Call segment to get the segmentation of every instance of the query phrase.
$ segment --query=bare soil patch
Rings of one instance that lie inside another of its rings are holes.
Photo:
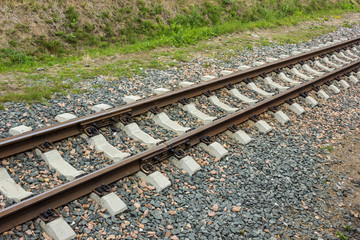
[[[330,192],[332,199],[338,199],[333,204],[334,206],[330,208],[333,216],[332,220],[336,222],[341,220],[343,227],[339,229],[333,229],[334,233],[342,233],[350,239],[360,239],[360,132],[358,128],[356,131],[351,132],[341,140],[335,143],[334,144],[334,150],[331,150],[329,156],[331,163],[329,168],[333,171],[335,178],[332,187],[332,191]]]

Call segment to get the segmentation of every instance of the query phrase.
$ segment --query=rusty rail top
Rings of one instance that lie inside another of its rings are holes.
[[[174,155],[178,150],[184,150],[198,143],[200,139],[206,136],[213,136],[226,130],[235,124],[239,124],[246,121],[252,116],[257,115],[266,111],[272,107],[281,105],[287,100],[298,97],[302,93],[309,91],[325,83],[329,85],[329,81],[344,75],[348,74],[352,71],[359,69],[360,61],[357,61],[342,68],[297,86],[285,92],[276,95],[249,107],[214,121],[199,128],[165,142],[145,151],[108,166],[102,169],[88,174],[75,180],[28,199],[4,209],[0,211],[0,232],[3,232],[11,228],[36,217],[41,213],[50,208],[55,208],[74,200],[91,192],[102,184],[109,184],[134,173],[140,170],[142,165],[147,164],[154,164],[167,158]]]
[[[185,98],[191,98],[202,94],[208,91],[213,91],[224,87],[229,84],[233,84],[238,83],[248,78],[252,78],[274,71],[278,71],[282,68],[287,67],[293,67],[293,65],[301,61],[312,59],[317,56],[326,54],[343,49],[360,41],[360,37],[336,44],[306,53],[301,54],[256,67],[250,69],[214,79],[170,92],[157,96],[152,97],[97,113],[60,123],[47,127],[38,129],[15,136],[0,140],[0,159],[34,148],[46,142],[55,142],[84,132],[84,129],[92,125],[95,125],[100,128],[114,123],[118,121],[123,117],[127,115],[134,116],[144,113],[152,109],[163,107],[179,101]]]

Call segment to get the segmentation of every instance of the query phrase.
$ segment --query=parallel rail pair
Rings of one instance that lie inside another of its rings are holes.
[[[125,159],[100,170],[91,173],[53,189],[11,206],[0,211],[0,232],[4,232],[12,227],[34,218],[49,208],[56,208],[91,192],[102,184],[109,184],[141,170],[141,166],[158,162],[176,154],[180,150],[184,150],[200,142],[203,137],[217,135],[235,125],[245,122],[251,117],[267,111],[272,107],[281,105],[287,100],[298,97],[300,93],[307,92],[328,82],[358,69],[360,65],[360,60],[353,63],[276,95],[247,108],[226,116],[213,122],[156,146],[143,152]],[[20,135],[0,140],[0,159],[34,148],[46,142],[54,142],[83,133],[85,129],[92,126],[103,127],[114,123],[129,115],[136,116],[157,108],[160,108],[187,98],[198,96],[208,91],[213,91],[224,87],[229,84],[235,84],[245,80],[285,68],[306,60],[351,46],[359,42],[360,38],[348,41],[264,65],[195,85],[119,107],[73,120],[51,126]]]

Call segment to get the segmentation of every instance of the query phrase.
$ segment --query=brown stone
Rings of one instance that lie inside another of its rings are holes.
[[[239,212],[241,210],[241,206],[233,206],[232,209],[233,212]]]
[[[208,216],[213,217],[217,214],[214,212],[208,212]]]
[[[213,211],[217,212],[219,208],[218,204],[214,204],[213,207]]]
[[[170,216],[171,215],[175,215],[176,213],[176,211],[169,211]]]

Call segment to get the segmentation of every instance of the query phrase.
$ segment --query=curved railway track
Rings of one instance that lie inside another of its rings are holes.
[[[47,210],[58,207],[89,193],[103,184],[109,184],[139,171],[148,173],[154,171],[154,165],[172,156],[182,157],[187,149],[201,142],[208,144],[213,142],[212,137],[222,132],[229,130],[233,132],[237,131],[240,124],[249,120],[256,122],[259,114],[269,111],[274,111],[283,104],[291,104],[293,99],[300,96],[305,97],[309,91],[319,91],[322,85],[331,85],[331,81],[350,76],[351,72],[356,72],[360,66],[360,61],[356,60],[351,63],[293,87],[280,93],[265,99],[244,109],[236,111],[214,121],[180,135],[138,154],[131,156],[102,169],[79,177],[58,187],[19,202],[0,211],[0,233],[5,231],[24,222],[35,218]],[[302,65],[309,61],[321,60],[327,55],[349,50],[354,51],[351,57],[359,56],[354,47],[359,43],[360,37],[319,49],[242,71],[170,92],[87,116],[71,120],[48,127],[36,130],[0,140],[0,159],[4,158],[36,148],[74,136],[85,133],[91,136],[97,135],[99,129],[120,122],[124,124],[132,122],[131,118],[150,112],[154,114],[161,112],[161,108],[177,102],[184,104],[190,99],[204,94],[209,97],[213,91],[224,88],[233,89],[235,84],[242,82],[248,84],[257,77],[265,78],[268,74],[274,72],[278,74],[285,68],[293,68],[297,64]]]

